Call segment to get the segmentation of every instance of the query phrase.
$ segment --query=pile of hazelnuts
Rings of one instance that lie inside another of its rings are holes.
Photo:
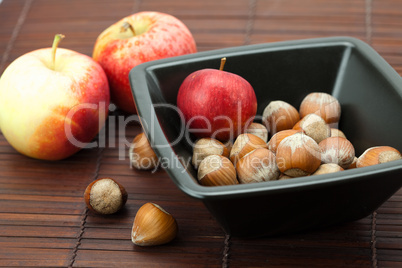
[[[395,160],[402,159],[401,153],[393,147],[387,146],[378,146],[369,148],[357,158],[354,147],[342,131],[337,128],[341,113],[341,107],[339,101],[331,95],[323,92],[313,92],[304,97],[300,105],[299,112],[293,105],[281,100],[271,101],[263,111],[262,123],[253,122],[232,142],[224,143],[212,138],[202,138],[197,140],[193,148],[192,164],[197,170],[197,177],[200,184],[206,186],[230,185],[287,179],[298,177],[331,173],[356,168],[379,164]]]
[[[271,101],[263,111],[262,124],[253,122],[232,142],[223,143],[213,138],[202,138],[197,140],[193,148],[192,164],[197,171],[197,177],[200,184],[206,186],[230,185],[287,179],[298,177],[338,172],[347,169],[363,167],[387,162],[402,159],[401,153],[393,147],[387,146],[378,146],[369,148],[357,158],[355,154],[355,149],[342,131],[337,128],[341,112],[341,107],[338,100],[331,95],[321,92],[314,92],[307,95],[301,103],[299,111],[292,105],[284,101]],[[153,203],[146,203],[138,210],[134,220],[131,237],[133,243],[142,246],[150,246],[168,243],[176,237],[178,227],[175,218],[158,205]],[[124,187],[113,178],[100,178],[91,183],[85,190],[84,197],[88,209],[99,214],[113,214],[121,210],[127,201],[127,193]],[[140,133],[134,139],[129,150],[130,166],[135,169],[148,170],[157,168],[159,161],[144,133]]]

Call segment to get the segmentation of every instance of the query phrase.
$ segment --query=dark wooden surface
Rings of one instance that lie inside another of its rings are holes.
[[[339,226],[301,234],[259,239],[240,239],[226,236],[202,204],[182,193],[164,172],[141,172],[130,169],[127,157],[127,143],[142,130],[139,125],[131,123],[112,134],[110,144],[94,149],[83,150],[70,158],[59,162],[47,162],[30,159],[19,154],[0,135],[0,266],[83,267],[252,267],[402,267],[402,189],[398,192],[369,217]],[[260,0],[205,0],[199,1],[175,0],[4,0],[0,5],[0,74],[18,56],[35,49],[50,46],[55,32],[67,35],[61,46],[91,55],[95,39],[101,31],[120,18],[141,10],[154,10],[169,13],[181,19],[191,30],[201,51],[248,44],[317,37],[346,35],[358,38],[371,45],[402,75],[402,0],[303,0],[266,1]],[[180,230],[177,239],[167,245],[148,248],[133,246],[130,237],[131,226],[136,212],[141,205],[150,201],[158,203],[176,217]],[[101,217],[87,211],[82,196],[87,185],[97,177],[112,176],[126,187],[129,197],[126,208],[116,215]],[[115,120],[123,115],[111,113]]]

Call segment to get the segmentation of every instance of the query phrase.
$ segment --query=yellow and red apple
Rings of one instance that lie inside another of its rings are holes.
[[[168,14],[157,12],[148,12],[140,12],[126,17],[117,22],[106,29],[99,35],[94,46],[93,55],[93,59],[99,63],[105,71],[109,81],[111,96],[111,101],[122,110],[129,113],[136,113],[136,110],[128,78],[129,72],[132,68],[144,62],[192,53],[197,51],[194,39],[188,28],[178,19]]]
[[[90,57],[74,51],[57,47],[61,35],[56,35],[53,47],[35,50],[19,57],[8,66],[0,78],[0,128],[8,142],[19,152],[30,157],[45,160],[59,160],[70,156],[78,151],[95,137],[106,120],[110,98],[109,88],[107,78],[101,66]]]

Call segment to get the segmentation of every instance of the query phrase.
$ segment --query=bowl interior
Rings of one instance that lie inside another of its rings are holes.
[[[326,92],[336,97],[341,103],[342,113],[339,127],[353,144],[358,155],[371,146],[384,145],[392,146],[400,150],[402,146],[400,135],[402,131],[402,90],[400,77],[376,52],[363,42],[352,38],[325,38],[248,46],[199,53],[147,63],[134,68],[130,74],[130,79],[141,120],[151,142],[159,156],[178,158],[181,164],[181,175],[173,170],[171,175],[178,184],[191,184],[194,191],[204,191],[203,187],[199,187],[196,178],[196,172],[190,163],[192,151],[191,144],[195,139],[185,131],[185,124],[176,106],[176,97],[180,86],[185,77],[197,70],[204,68],[219,68],[220,58],[227,57],[225,70],[239,75],[248,80],[255,90],[258,102],[257,120],[261,117],[263,110],[270,101],[283,100],[293,105],[298,109],[303,98],[310,92]],[[253,188],[262,186],[251,185],[245,186],[241,185],[245,190],[260,191]],[[211,190],[209,186],[208,192],[220,191],[219,187]],[[166,146],[166,140],[169,144],[168,148],[159,148]],[[294,182],[279,182],[283,184],[291,184]]]

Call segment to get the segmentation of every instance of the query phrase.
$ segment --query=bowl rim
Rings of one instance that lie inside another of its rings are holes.
[[[143,122],[158,122],[155,111],[148,88],[146,74],[152,74],[153,70],[167,67],[188,62],[194,62],[220,58],[224,56],[253,54],[263,52],[270,52],[293,49],[319,47],[340,46],[356,49],[384,77],[402,98],[402,81],[400,76],[371,46],[357,38],[344,36],[337,37],[326,37],[295,40],[239,46],[206,51],[146,62],[134,67],[129,74],[130,83],[139,118],[144,132],[151,144],[170,144],[164,134],[160,124],[154,124],[152,128]],[[251,194],[256,195],[281,192],[304,188],[320,187],[329,184],[344,183],[351,180],[360,180],[375,174],[383,174],[402,169],[402,160],[385,163],[380,166],[373,166],[342,171],[335,176],[331,174],[327,174],[295,178],[291,180],[283,180],[264,182],[257,183],[209,187],[198,184],[188,173],[184,164],[179,161],[171,146],[153,148],[158,156],[175,159],[179,165],[175,168],[166,168],[165,170],[178,188],[188,195],[198,199],[227,199],[235,197],[244,197]],[[150,114],[148,106],[145,110],[145,103],[152,107]]]

